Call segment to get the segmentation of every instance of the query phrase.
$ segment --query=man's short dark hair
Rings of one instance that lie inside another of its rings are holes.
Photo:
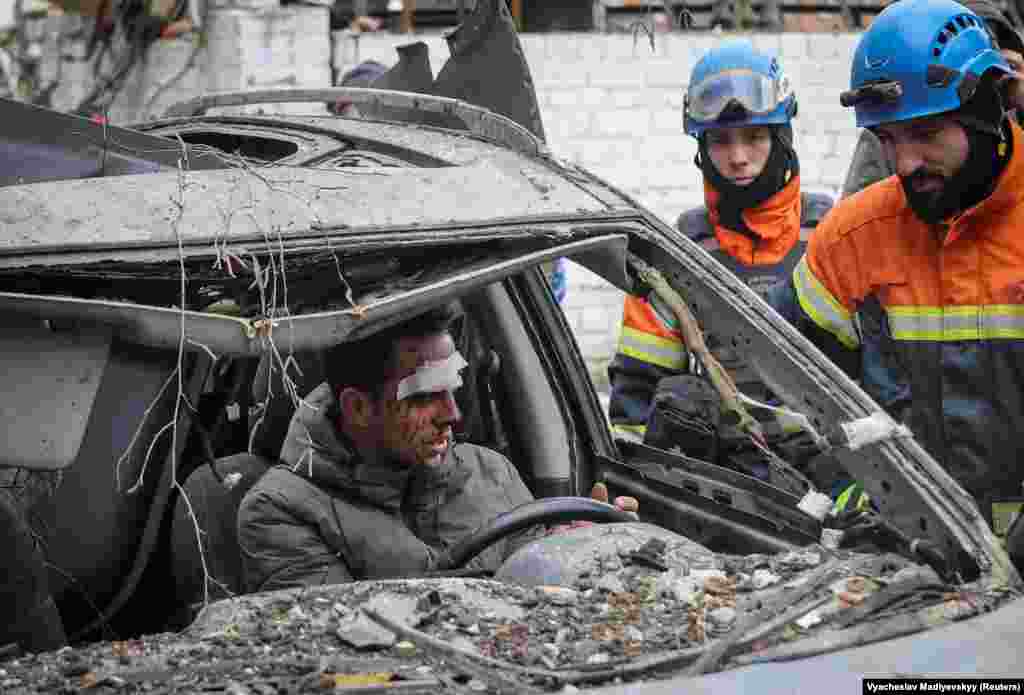
[[[447,333],[459,313],[454,304],[444,304],[403,322],[380,331],[357,341],[342,343],[327,350],[324,355],[326,377],[335,395],[348,386],[377,397],[377,390],[392,374],[396,360],[395,347],[400,338],[423,338]]]

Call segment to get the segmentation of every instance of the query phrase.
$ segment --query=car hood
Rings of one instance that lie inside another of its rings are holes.
[[[537,585],[467,578],[400,579],[271,592],[226,599],[206,607],[186,631],[121,642],[93,644],[74,651],[73,671],[65,649],[4,666],[15,683],[49,682],[53,687],[78,678],[97,684],[129,683],[192,690],[276,687],[301,683],[343,692],[372,684],[407,692],[543,692],[559,686],[603,688],[623,679],[654,692],[680,685],[680,677],[725,669],[710,682],[751,683],[744,675],[755,664],[805,657],[914,633],[974,616],[993,605],[993,596],[967,591],[947,593],[932,571],[899,558],[813,548],[776,554],[738,557],[715,554],[686,539],[640,522],[596,526],[544,539],[520,550],[503,569],[522,561],[524,553],[572,556],[561,582]],[[803,664],[775,664],[776,678],[797,678]],[[891,661],[875,671],[915,673],[922,661],[906,659],[907,671]],[[942,639],[942,629],[915,638]],[[852,686],[844,681],[829,684],[842,690]],[[839,668],[846,679],[854,674]]]

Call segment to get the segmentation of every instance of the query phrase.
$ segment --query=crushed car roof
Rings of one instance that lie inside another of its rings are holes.
[[[243,162],[237,169],[177,171],[45,182],[0,188],[0,225],[6,230],[0,245],[1,254],[75,248],[95,248],[96,243],[115,248],[176,243],[179,237],[183,243],[283,236],[330,230],[491,223],[496,220],[603,215],[632,207],[629,202],[548,159],[526,156],[455,132],[446,134],[419,129],[425,156],[445,157],[446,166],[335,166],[331,165],[254,167]],[[390,134],[379,124],[365,124],[366,141]],[[344,132],[353,133],[363,124],[348,121]],[[402,149],[412,149],[414,136],[407,134]],[[339,140],[340,155],[346,151]]]

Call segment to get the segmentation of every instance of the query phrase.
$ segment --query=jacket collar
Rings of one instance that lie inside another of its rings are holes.
[[[314,389],[300,404],[292,418],[281,452],[280,460],[294,472],[307,478],[320,487],[333,490],[343,496],[354,497],[395,512],[407,506],[414,509],[428,506],[450,487],[456,487],[463,476],[458,475],[458,461],[451,447],[442,462],[435,465],[412,467],[383,459],[371,463],[363,460],[349,441],[335,426],[337,403],[328,384],[324,383]]]
[[[773,264],[785,257],[800,239],[801,213],[800,176],[795,176],[779,191],[759,206],[743,210],[742,215],[753,236],[722,226],[718,209],[720,194],[705,180],[704,184],[706,209],[720,248],[740,262],[749,265]]]

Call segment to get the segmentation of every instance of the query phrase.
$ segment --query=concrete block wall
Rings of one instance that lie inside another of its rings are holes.
[[[535,81],[549,145],[556,155],[574,160],[628,192],[661,217],[673,222],[680,212],[703,202],[699,172],[693,163],[697,143],[682,133],[682,106],[684,85],[695,62],[724,36],[717,34],[658,34],[653,41],[624,34],[522,34],[520,38]],[[852,112],[839,106],[839,94],[848,83],[851,58],[859,33],[825,34],[784,33],[751,35],[754,44],[776,53],[796,87],[800,108],[794,126],[796,147],[801,156],[802,180],[805,189],[838,192],[857,138]],[[395,46],[414,40],[427,42],[435,75],[450,55],[442,36],[351,35],[338,32],[334,38],[334,66],[339,75],[362,60],[373,59],[389,65],[396,61]]]
[[[607,366],[614,355],[618,340],[623,307],[624,293],[608,283],[603,278],[580,265],[570,261],[566,265],[568,290],[562,304],[562,310],[573,330],[574,335],[598,389],[604,391],[608,389],[607,378]]]
[[[172,104],[209,92],[280,87],[325,87],[331,84],[331,41],[328,9],[320,6],[291,5],[258,9],[212,9],[209,14],[205,41],[195,34],[154,42],[144,59],[132,70],[109,111],[111,121],[117,123],[139,122],[158,117]],[[94,84],[92,63],[64,61],[61,86],[54,95],[54,107],[73,110]],[[310,113],[313,105],[281,105],[239,109],[235,111],[275,113]],[[65,46],[65,52],[85,54],[83,46]],[[44,67],[51,76],[57,68],[51,59]],[[55,47],[46,56],[52,59],[57,53]],[[103,70],[110,71],[111,63],[107,60]],[[70,16],[59,21],[76,21]]]
[[[724,37],[714,34],[664,34],[635,41],[631,35],[572,34],[523,34],[520,38],[534,78],[549,146],[556,155],[576,161],[624,190],[671,224],[683,210],[703,204],[702,178],[693,162],[697,144],[682,132],[683,87],[696,60]],[[776,53],[795,86],[800,110],[794,122],[795,145],[800,156],[802,187],[837,195],[858,137],[851,110],[840,107],[839,94],[848,86],[851,57],[860,34],[753,34],[754,44]],[[622,309],[622,293],[583,267],[570,263],[568,267],[568,291],[563,308],[599,387],[605,383],[607,365],[617,345]],[[442,38],[336,34],[334,64],[339,75],[363,59],[374,59],[390,66],[395,60],[394,45],[421,38],[427,43],[435,76],[450,53]]]

